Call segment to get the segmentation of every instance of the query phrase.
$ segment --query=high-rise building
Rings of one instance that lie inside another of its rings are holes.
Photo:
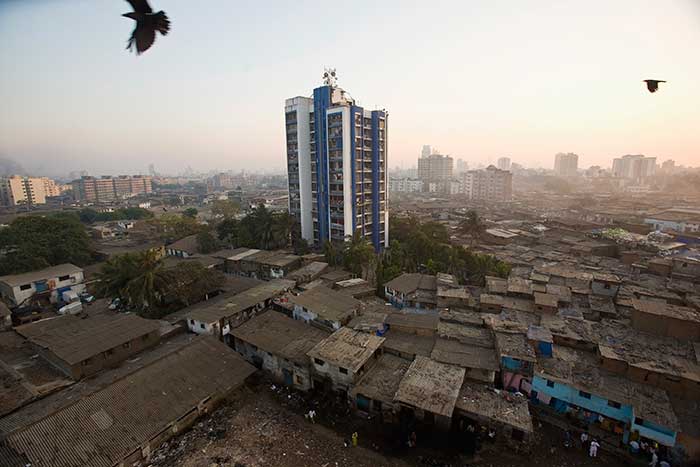
[[[557,175],[566,177],[569,176],[576,176],[578,169],[578,155],[571,153],[557,153],[555,156],[554,170]]]
[[[131,176],[122,175],[117,177],[107,176],[103,176],[99,178],[86,176],[72,182],[73,195],[76,200],[91,202],[108,202],[144,193],[152,193],[152,177],[139,175]]]
[[[656,169],[656,157],[646,157],[643,155],[626,155],[624,156],[613,160],[612,172],[614,177],[625,178],[636,182],[640,182],[649,177],[654,176]]]
[[[418,159],[418,178],[422,180],[426,183],[444,181],[452,178],[453,174],[453,159],[452,157],[439,154],[431,154],[426,157],[422,157]]]
[[[510,158],[508,157],[502,157],[497,160],[497,168],[502,170],[506,170],[506,171],[510,170],[511,162]]]
[[[430,145],[423,145],[421,152],[421,157],[427,157],[431,155],[432,154],[432,150]]]
[[[60,195],[60,190],[55,181],[46,177],[24,177],[16,175],[10,177],[0,178],[0,205],[9,206],[46,204],[46,197]]]
[[[455,167],[455,171],[457,175],[467,171],[469,168],[468,162],[462,159],[463,158],[458,158],[456,161]]]
[[[461,184],[461,192],[467,195],[469,199],[496,202],[504,202],[512,200],[512,176],[511,172],[499,169],[490,164],[486,169],[478,170],[470,170],[462,175]]]
[[[342,241],[357,233],[372,243],[377,251],[387,245],[389,229],[387,198],[387,125],[388,113],[382,110],[366,110],[356,104],[353,98],[336,84],[334,70],[324,73],[324,85],[315,89],[312,97],[296,97],[285,100],[285,111],[289,197],[289,212],[300,225],[302,237],[313,244],[320,245],[327,241]]]

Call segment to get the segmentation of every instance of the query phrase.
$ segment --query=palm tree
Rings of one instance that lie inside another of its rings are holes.
[[[107,261],[99,275],[99,283],[98,290],[102,295],[112,298],[117,298],[140,310],[144,310],[159,303],[161,297],[159,292],[164,285],[163,268],[162,263],[154,251],[149,250],[141,252],[119,255]]]
[[[479,239],[484,229],[484,226],[475,210],[468,211],[465,219],[459,223],[459,227],[460,233],[471,236],[470,246],[473,246],[475,240]]]

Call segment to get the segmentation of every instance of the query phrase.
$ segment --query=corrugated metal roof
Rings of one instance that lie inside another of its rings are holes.
[[[71,274],[79,273],[83,271],[83,269],[69,263],[58,265],[35,271],[20,274],[8,275],[0,277],[0,282],[3,282],[13,287],[30,283],[32,282],[44,280]]]
[[[183,416],[204,399],[218,392],[227,392],[241,384],[255,369],[224,344],[209,336],[198,338],[184,348],[172,353],[96,392],[22,429],[8,435],[6,443],[18,452],[26,455],[34,467],[109,467],[119,462],[136,448],[162,431],[172,422]]]
[[[17,332],[35,344],[49,350],[62,360],[71,365],[78,363],[144,335],[158,330],[160,325],[157,321],[144,319],[132,314],[112,313],[106,312],[84,318],[73,315],[66,315],[47,319],[24,325],[16,328]]]

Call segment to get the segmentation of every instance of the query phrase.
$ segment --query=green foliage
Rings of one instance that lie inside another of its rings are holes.
[[[205,295],[219,288],[225,282],[222,272],[206,268],[196,261],[184,261],[171,268],[165,268],[155,252],[151,251],[135,253],[128,253],[111,258],[102,267],[97,288],[100,295],[111,299],[119,298],[125,308],[134,310],[147,317],[159,317],[203,299]]]
[[[220,249],[220,244],[217,238],[209,231],[204,231],[197,234],[197,239],[198,251],[203,254],[206,254],[214,252]]]
[[[304,238],[298,237],[292,237],[292,247],[295,255],[303,255],[308,254],[311,250],[309,243]]]
[[[461,233],[467,235],[471,238],[471,244],[473,245],[474,242],[480,238],[485,228],[480,219],[477,212],[473,210],[469,210],[464,220],[460,222],[458,228]]]
[[[360,234],[355,234],[350,241],[345,242],[342,254],[345,269],[358,276],[363,276],[363,270],[366,270],[376,255],[373,246],[364,238]]]
[[[454,274],[461,283],[483,285],[485,276],[490,275],[505,277],[510,273],[510,266],[492,256],[475,253],[460,246],[449,243],[449,235],[443,225],[434,222],[420,223],[416,218],[391,218],[390,247],[382,253],[377,269],[377,284],[382,284],[405,272],[421,272],[431,274],[442,272]],[[481,226],[476,213],[469,213],[464,223],[473,233],[480,230],[473,226]]]
[[[194,219],[176,214],[167,213],[159,217],[149,220],[152,226],[160,237],[165,241],[181,239],[187,236],[197,234],[205,230],[205,226],[200,224]]]
[[[338,249],[336,244],[330,241],[326,241],[323,246],[323,250],[326,262],[331,266],[336,266],[343,263],[342,252]]]
[[[243,247],[265,249],[269,250],[274,249],[287,248],[290,243],[293,220],[287,212],[273,212],[260,205],[239,221],[232,218],[225,218],[217,227],[218,238],[232,247]]]
[[[205,268],[201,263],[191,260],[181,262],[174,267],[166,269],[162,273],[166,286],[160,291],[164,298],[164,304],[170,308],[180,308],[188,306],[202,300],[208,294],[221,287],[225,281],[225,277],[223,273],[215,269]]]
[[[153,217],[153,214],[149,211],[145,209],[136,207],[129,207],[117,209],[112,212],[99,212],[91,208],[84,208],[79,213],[79,217],[81,222],[90,224],[96,222],[101,222],[121,220],[135,220],[148,219]]]
[[[234,201],[228,200],[215,200],[212,205],[212,213],[216,216],[220,216],[224,218],[231,218],[237,215],[240,211],[240,205]]]
[[[19,217],[12,222],[10,226],[0,230],[0,256],[0,271],[0,275],[21,273],[63,263],[71,263],[81,266],[89,264],[93,261],[93,253],[88,236],[83,225],[79,221],[75,215],[54,215],[45,217],[39,216],[25,216]]]
[[[185,209],[182,214],[185,218],[186,217],[194,219],[197,217],[198,211],[197,209],[193,207],[188,207],[190,208]]]

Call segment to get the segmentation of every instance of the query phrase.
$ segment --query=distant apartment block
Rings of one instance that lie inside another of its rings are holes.
[[[613,159],[612,172],[613,176],[639,182],[654,175],[656,171],[656,157],[648,157],[641,155],[625,155],[624,157]]]
[[[503,202],[512,200],[512,176],[511,172],[499,169],[491,165],[485,169],[468,171],[462,175],[461,184],[461,192],[466,195],[470,199],[497,202]]]
[[[389,188],[390,192],[407,193],[414,193],[423,191],[424,183],[421,179],[404,178],[389,178]]]
[[[302,237],[314,245],[321,245],[327,241],[342,241],[356,233],[366,238],[378,251],[388,243],[387,168],[387,112],[382,110],[367,110],[357,105],[354,99],[336,85],[334,74],[326,73],[323,86],[314,89],[312,97],[296,97],[285,100],[285,109],[289,203],[289,212],[300,225]]]
[[[59,196],[61,192],[60,188],[53,180],[46,177],[24,177],[16,175],[15,176],[0,178],[0,205],[6,206],[29,205],[46,204],[46,197]]]
[[[566,177],[570,176],[574,176],[577,174],[578,166],[578,155],[571,153],[557,153],[555,156],[554,170],[557,175]]]
[[[503,170],[510,170],[511,163],[511,159],[508,157],[502,157],[497,160],[497,168]]]
[[[418,159],[418,178],[426,182],[438,182],[451,179],[453,175],[454,162],[452,157],[439,154],[429,154]]]
[[[80,201],[97,202],[108,202],[126,198],[140,194],[152,192],[152,177],[139,175],[131,176],[123,175],[118,177],[107,176],[103,176],[99,178],[86,176],[72,182],[73,192],[75,199]]]

